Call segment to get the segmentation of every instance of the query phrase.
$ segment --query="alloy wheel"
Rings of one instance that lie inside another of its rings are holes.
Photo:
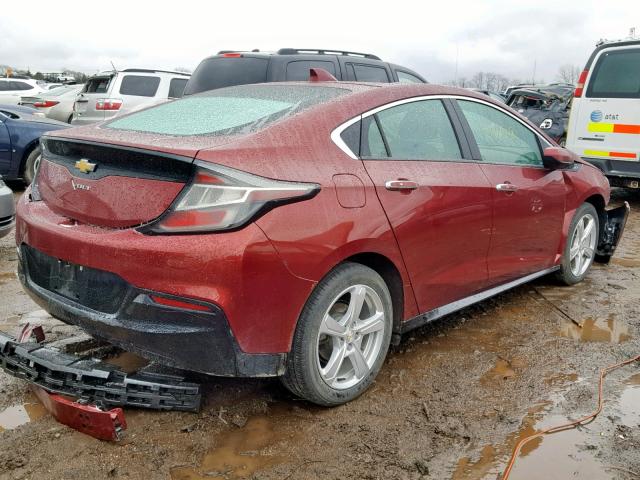
[[[572,234],[571,245],[569,254],[571,271],[574,276],[579,277],[585,273],[591,264],[594,258],[597,238],[598,234],[596,230],[596,222],[592,215],[587,213],[578,221]]]
[[[351,286],[340,293],[331,303],[322,320],[318,335],[316,353],[317,364],[322,379],[333,389],[348,389],[357,384],[367,376],[381,351],[386,325],[386,318],[382,300],[376,291],[368,286],[359,284]]]

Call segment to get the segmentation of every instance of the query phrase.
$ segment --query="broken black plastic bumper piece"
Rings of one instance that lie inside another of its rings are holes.
[[[164,371],[142,370],[130,375],[115,366],[91,359],[86,359],[73,355],[62,353],[37,343],[20,343],[9,335],[0,332],[0,367],[9,374],[39,386],[48,392],[70,396],[106,407],[120,406],[145,408],[163,410],[199,411],[201,398],[200,384],[187,381],[177,373]]]

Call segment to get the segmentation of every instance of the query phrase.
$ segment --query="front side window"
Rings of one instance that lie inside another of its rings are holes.
[[[125,75],[122,80],[119,92],[120,94],[125,95],[149,97],[154,97],[157,91],[160,81],[160,77],[150,76]]]
[[[586,96],[593,98],[640,98],[640,49],[627,49],[625,50],[613,51],[602,53],[595,67],[587,89]]]
[[[535,134],[517,120],[493,107],[477,102],[458,100],[459,105],[470,127],[481,154],[482,160],[491,163],[497,163],[501,164],[542,166],[542,158],[539,144]]]
[[[439,161],[458,160],[462,158],[460,148],[455,133],[443,104],[440,100],[423,100],[400,105],[380,111],[377,116],[391,158],[402,160],[435,160]]]

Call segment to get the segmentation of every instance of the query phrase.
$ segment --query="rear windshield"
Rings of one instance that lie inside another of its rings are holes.
[[[106,77],[95,77],[88,80],[84,90],[82,90],[86,93],[106,93],[112,78],[112,76]]]
[[[626,49],[624,50],[606,52],[601,55],[595,67],[587,89],[586,96],[594,98],[640,98],[640,49]]]
[[[236,57],[214,57],[203,60],[198,66],[192,75],[184,91],[184,95],[189,95],[220,88],[231,86],[247,84],[262,83],[266,82],[267,74],[268,59],[264,58]]]
[[[334,99],[350,91],[334,87],[275,85],[268,85],[231,87],[181,99],[132,114],[110,122],[106,128],[180,136],[207,135],[232,135],[253,133],[277,121],[291,116],[305,109]]]

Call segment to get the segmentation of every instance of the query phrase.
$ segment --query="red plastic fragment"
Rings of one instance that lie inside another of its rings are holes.
[[[338,80],[330,73],[326,70],[321,68],[310,68],[310,76],[309,81],[313,82],[317,82],[332,81],[334,82]]]
[[[122,439],[123,433],[127,426],[122,407],[104,411],[92,405],[84,405],[56,394],[50,394],[39,386],[31,385],[32,390],[47,410],[57,421],[74,429],[98,439],[110,441],[117,441]]]

